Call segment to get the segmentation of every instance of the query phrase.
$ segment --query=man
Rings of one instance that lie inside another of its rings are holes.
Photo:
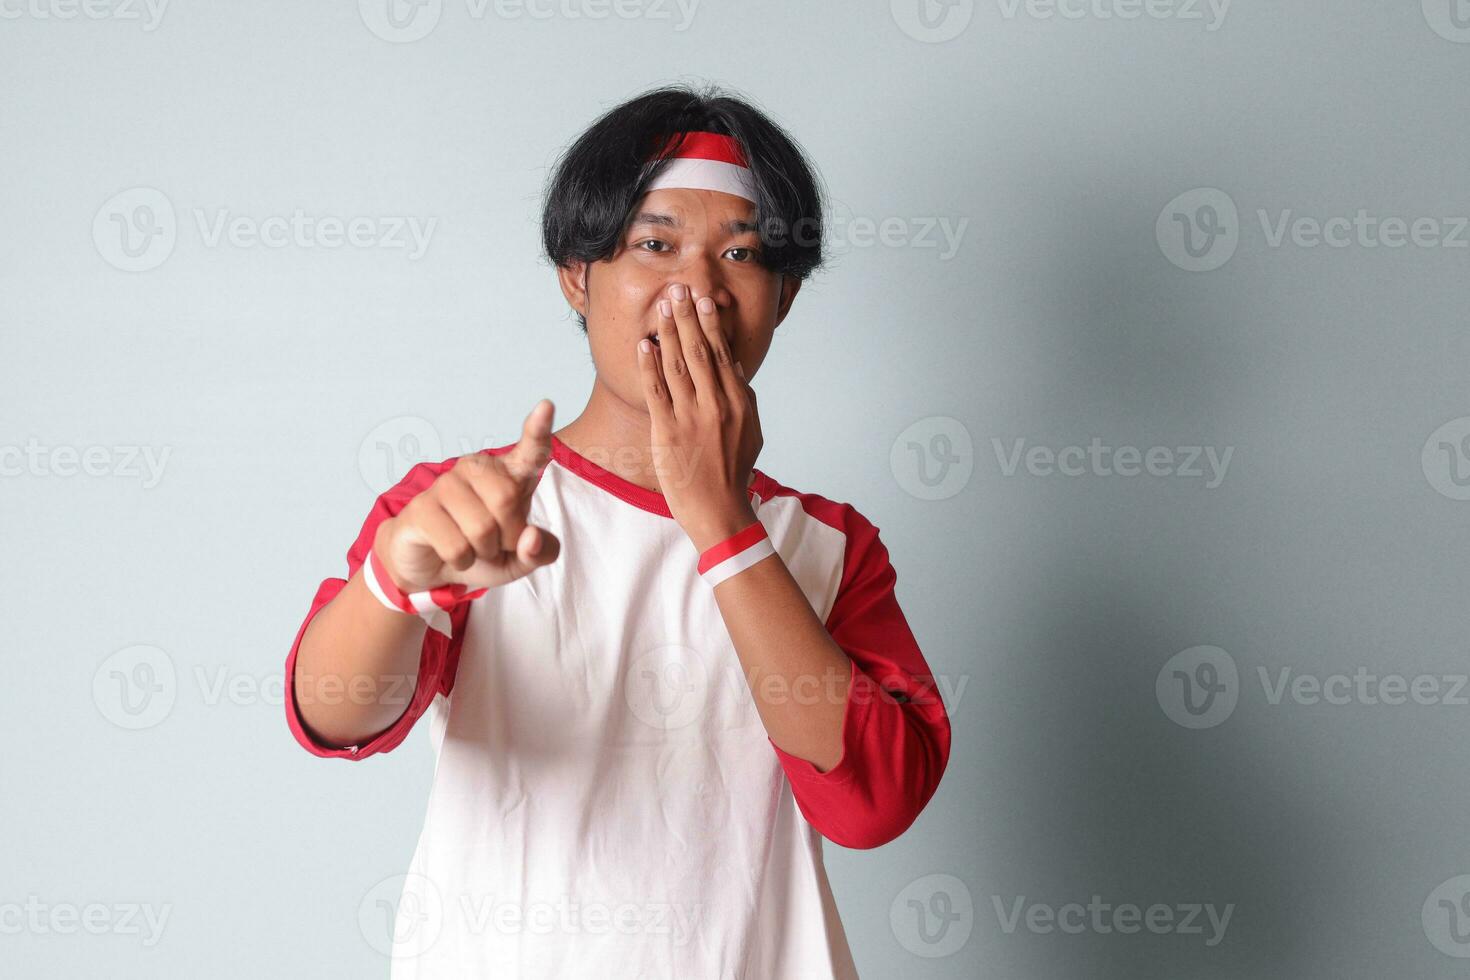
[[[933,794],[948,759],[950,726],[928,668],[894,596],[895,573],[875,527],[851,506],[788,488],[753,466],[762,444],[753,379],[808,273],[820,263],[820,193],[796,143],[759,111],[739,99],[677,88],[652,91],[606,113],[572,145],[552,175],[542,231],[562,289],[588,337],[597,377],[583,413],[554,433],[549,401],[533,407],[516,442],[415,468],[379,499],[348,555],[349,578],[323,581],[287,661],[289,726],[302,745],[320,757],[362,758],[395,747],[426,712],[437,759],[429,810],[394,923],[394,978],[455,976],[849,978],[857,976],[822,864],[822,837],[855,849],[879,846],[906,830]]]

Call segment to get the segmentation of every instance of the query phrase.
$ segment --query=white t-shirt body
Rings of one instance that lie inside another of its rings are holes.
[[[807,810],[820,806],[841,826],[847,799],[883,799],[863,781],[858,739],[935,741],[934,731],[894,704],[846,710],[847,756],[839,771],[823,773],[773,747],[711,588],[697,573],[698,552],[657,494],[620,479],[556,441],[531,499],[528,522],[548,529],[562,541],[559,559],[456,609],[452,626],[428,633],[415,702],[395,726],[359,747],[319,747],[302,728],[293,698],[287,698],[293,732],[315,754],[358,758],[395,747],[422,715],[437,758],[425,821],[406,875],[393,929],[392,980],[444,980],[461,977],[728,980],[853,980],[857,975],[823,864],[823,834],[809,821],[788,777],[797,776]],[[891,609],[879,627],[876,601],[853,602],[848,633],[894,646],[892,577],[864,576],[857,562],[888,561],[870,526],[847,505],[790,490],[757,470],[747,493],[780,558],[823,623],[845,585],[885,584]],[[422,465],[380,501],[348,561],[354,572],[372,541],[372,528],[454,463]],[[856,552],[849,526],[871,529],[873,545]],[[339,588],[323,584],[312,614]]]

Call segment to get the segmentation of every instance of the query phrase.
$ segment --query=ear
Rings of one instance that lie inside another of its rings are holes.
[[[585,261],[573,259],[565,266],[557,267],[557,274],[560,286],[567,301],[574,310],[585,318],[587,314],[587,277],[588,265]]]
[[[780,276],[782,280],[775,325],[779,326],[786,316],[802,284],[802,280],[784,273]]]

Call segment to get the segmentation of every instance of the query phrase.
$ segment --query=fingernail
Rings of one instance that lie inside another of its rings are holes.
[[[688,294],[687,288],[682,284],[674,284],[670,291],[673,298],[681,301],[687,298]]]
[[[658,306],[661,315],[665,317],[672,317],[672,310],[671,303],[667,300],[660,300]]]
[[[652,344],[646,337],[640,341],[639,346],[640,351],[647,353],[652,350]]]
[[[697,309],[701,312],[707,314],[714,312],[714,305],[713,300],[709,297],[702,297],[697,302]]]
[[[745,376],[742,363],[737,361],[736,364],[736,372],[740,378],[744,378]]]

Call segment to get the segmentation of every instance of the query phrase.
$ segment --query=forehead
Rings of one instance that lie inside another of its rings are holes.
[[[649,225],[662,227],[707,230],[721,228],[731,231],[755,230],[756,204],[741,197],[720,191],[685,188],[662,188],[644,194],[634,206],[629,225]]]

